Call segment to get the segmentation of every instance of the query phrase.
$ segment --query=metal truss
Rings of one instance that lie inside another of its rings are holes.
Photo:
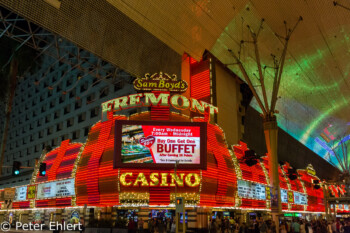
[[[110,84],[115,84],[121,81],[120,77],[125,76],[121,74],[122,70],[109,63],[102,60],[91,53],[62,38],[57,34],[50,32],[18,15],[17,14],[2,7],[0,7],[0,38],[6,36],[19,42],[19,44],[16,50],[25,45],[35,49],[38,53],[36,57],[37,58],[43,55],[47,55],[55,59],[56,61],[52,66],[58,62],[64,63],[69,65],[72,68],[63,75],[74,69],[77,69],[81,71],[80,77],[76,82],[89,75],[97,78],[96,82],[104,81]],[[44,73],[43,77],[35,83],[37,84],[44,80],[46,75]],[[68,90],[63,90],[64,95],[75,88],[71,88]]]

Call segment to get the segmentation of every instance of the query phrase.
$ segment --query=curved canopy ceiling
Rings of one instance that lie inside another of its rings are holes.
[[[336,164],[336,159],[327,153],[334,144],[341,138],[349,134],[350,116],[349,102],[350,98],[349,62],[350,58],[350,9],[350,3],[344,0],[338,1],[336,5],[332,0],[267,0],[263,1],[257,0],[202,0],[182,1],[160,0],[156,1],[116,0],[106,0],[112,5],[117,8],[180,54],[185,52],[198,59],[202,56],[204,50],[208,50],[242,78],[237,66],[231,64],[235,62],[228,49],[238,52],[241,40],[248,41],[252,39],[246,25],[256,31],[264,18],[263,28],[258,39],[262,65],[266,66],[265,73],[268,90],[271,92],[272,83],[273,63],[271,53],[279,57],[283,48],[282,39],[276,35],[284,36],[286,32],[285,21],[288,28],[293,28],[299,17],[303,18],[293,33],[289,43],[287,56],[279,94],[280,98],[277,105],[279,111],[278,122],[281,127],[318,154]],[[254,48],[251,44],[245,43],[241,49],[241,56],[244,63],[254,81],[258,73],[255,61]]]
[[[279,126],[321,156],[338,166],[336,158],[329,155],[330,148],[342,137],[349,140],[350,110],[348,106],[350,98],[349,64],[350,56],[350,1],[338,0],[336,5],[332,0],[201,0],[158,0],[148,1],[126,0],[73,1],[63,0],[40,0],[22,1],[0,0],[0,4],[44,27],[72,41],[80,46],[125,69],[132,73],[139,74],[144,69],[159,69],[159,64],[173,72],[180,61],[181,55],[185,52],[197,59],[201,58],[204,51],[208,50],[237,74],[242,77],[228,49],[236,52],[240,50],[240,40],[247,41],[251,40],[247,25],[253,30],[258,30],[261,20],[264,19],[263,27],[258,39],[262,65],[266,66],[265,73],[267,89],[271,92],[273,72],[271,53],[279,57],[283,48],[281,38],[276,35],[284,36],[286,32],[284,20],[288,28],[293,27],[301,15],[303,20],[294,31],[290,40],[277,105]],[[257,70],[252,43],[244,43],[241,49],[241,58],[258,91]],[[161,56],[153,51],[161,51]],[[252,105],[258,108],[253,101]]]

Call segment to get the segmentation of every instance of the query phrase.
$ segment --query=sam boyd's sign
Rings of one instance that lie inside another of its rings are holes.
[[[188,86],[187,82],[183,80],[178,80],[176,75],[175,74],[171,76],[166,73],[161,72],[150,75],[149,73],[145,74],[145,78],[139,78],[135,79],[134,83],[134,88],[139,91],[151,91],[180,92],[184,92],[187,90]]]

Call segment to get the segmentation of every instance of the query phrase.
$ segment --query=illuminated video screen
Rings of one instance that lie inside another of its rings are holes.
[[[151,122],[129,121],[117,120],[115,131],[115,160],[114,162],[115,168],[122,167],[140,167],[149,168],[160,167],[164,168],[166,167],[173,168],[177,162],[180,168],[204,168],[206,161],[206,123],[202,122]]]

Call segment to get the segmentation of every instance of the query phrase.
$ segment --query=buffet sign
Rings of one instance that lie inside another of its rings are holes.
[[[147,168],[174,168],[175,164],[178,163],[178,168],[185,169],[206,169],[207,130],[207,126],[205,122],[156,122],[116,120],[115,127],[115,152],[114,168],[128,168],[132,167]]]

